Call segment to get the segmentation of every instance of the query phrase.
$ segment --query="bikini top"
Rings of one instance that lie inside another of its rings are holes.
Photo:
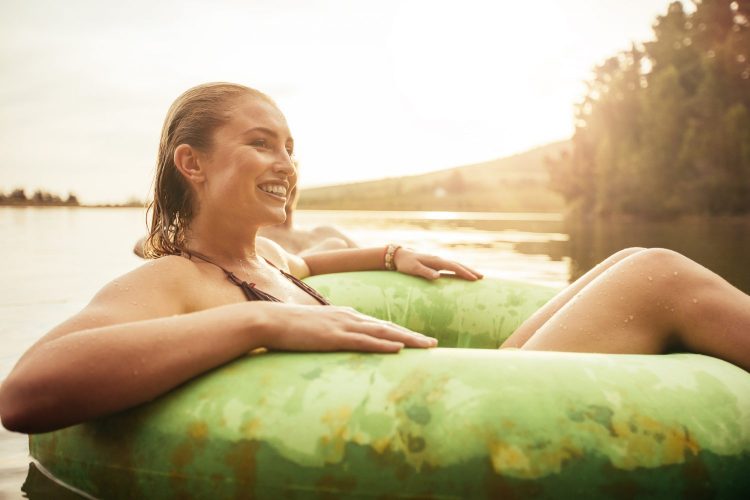
[[[240,287],[248,301],[261,301],[282,302],[281,300],[257,288],[254,283],[249,283],[239,278],[232,272],[226,269],[205,256],[194,251],[186,251],[187,257],[193,256],[217,267],[222,270],[230,281],[237,286]],[[293,283],[311,296],[322,305],[331,305],[328,301],[314,289],[294,276],[278,268],[272,263],[266,259],[263,259]]]

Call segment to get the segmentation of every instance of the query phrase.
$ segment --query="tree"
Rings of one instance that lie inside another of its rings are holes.
[[[8,199],[11,200],[18,202],[27,201],[25,190],[20,188],[17,188],[13,190],[13,192],[9,195]]]
[[[609,58],[596,67],[585,96],[576,109],[572,152],[548,161],[551,186],[563,195],[569,205],[581,211],[607,215],[621,213],[658,217],[690,213],[721,214],[750,213],[750,120],[748,116],[750,105],[750,0],[695,0],[695,12],[687,14],[680,2],[671,3],[665,15],[657,17],[654,26],[654,39]]]

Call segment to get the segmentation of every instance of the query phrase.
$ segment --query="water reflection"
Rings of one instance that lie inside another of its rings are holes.
[[[27,475],[21,489],[25,497],[31,500],[82,500],[93,499],[95,498],[83,492],[80,492],[58,482],[41,470],[33,461],[29,466]]]
[[[557,251],[547,252],[542,249],[549,247],[557,247],[569,238],[564,232],[564,222],[562,216],[557,214],[443,212],[300,211],[296,219],[302,227],[331,224],[336,225],[362,246],[378,246],[390,241],[457,260],[474,267],[489,276],[526,281],[562,288],[568,281],[568,264],[566,256]]]
[[[696,218],[673,221],[604,221],[600,220],[578,221],[565,220],[560,214],[530,214],[451,212],[356,212],[305,211],[303,219],[311,224],[334,223],[353,233],[366,245],[377,245],[385,241],[396,240],[430,251],[454,251],[453,257],[470,260],[492,275],[518,278],[558,286],[575,280],[599,262],[620,249],[635,246],[668,248],[679,252],[716,272],[746,293],[750,293],[750,266],[744,264],[750,255],[750,218],[726,218],[718,219]]]
[[[712,270],[746,293],[750,293],[750,267],[747,262],[750,255],[750,219],[744,218],[702,219],[697,218],[681,221],[628,222],[594,221],[583,223],[576,221],[567,221],[566,228],[569,238],[567,253],[570,257],[570,279],[574,280],[607,256],[622,248],[638,246],[668,248],[679,252]]]
[[[562,261],[565,257],[569,257],[571,245],[568,238],[561,240],[531,241],[525,241],[519,242],[514,245],[514,250],[520,254],[535,255],[547,255],[552,261]],[[570,280],[570,275],[568,279]]]

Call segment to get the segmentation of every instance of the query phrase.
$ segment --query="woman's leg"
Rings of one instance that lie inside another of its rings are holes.
[[[750,297],[731,285],[719,276],[678,253],[662,249],[651,249],[636,253],[620,261],[594,279],[561,308],[522,345],[522,349],[615,353],[637,353],[648,354],[679,350],[706,354],[724,359],[750,372]]]
[[[625,258],[644,250],[644,248],[627,248],[612,255],[600,263],[563,290],[530,317],[503,342],[500,348],[519,348],[545,323],[588,284],[601,274]]]

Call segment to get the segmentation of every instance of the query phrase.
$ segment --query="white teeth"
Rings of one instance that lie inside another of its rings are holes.
[[[265,184],[258,187],[265,192],[280,196],[285,197],[287,193],[287,189],[284,185],[269,184]]]

